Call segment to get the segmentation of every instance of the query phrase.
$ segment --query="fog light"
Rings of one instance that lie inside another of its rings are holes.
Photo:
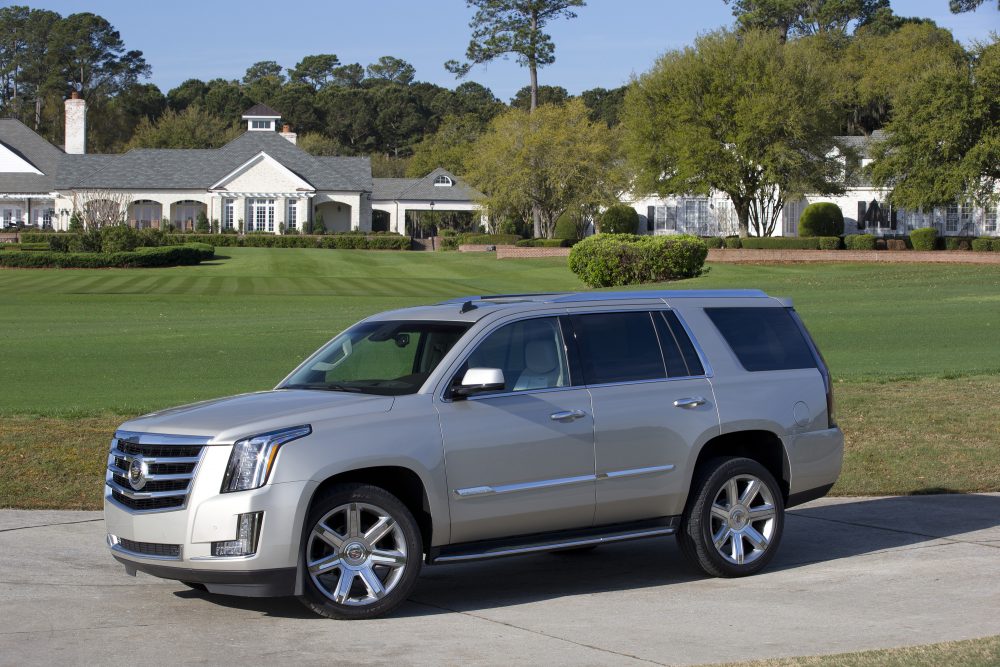
[[[247,556],[256,554],[264,512],[255,512],[237,515],[237,539],[230,541],[212,542],[212,556],[219,557]]]

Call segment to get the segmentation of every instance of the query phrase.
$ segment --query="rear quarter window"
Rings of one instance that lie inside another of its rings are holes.
[[[706,313],[745,369],[752,372],[812,368],[818,367],[809,346],[788,310],[778,307],[757,308],[753,307],[705,308]]]

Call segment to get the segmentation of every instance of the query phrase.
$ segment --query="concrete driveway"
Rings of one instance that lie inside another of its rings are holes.
[[[133,580],[107,553],[100,513],[0,510],[0,665],[75,664],[265,663],[284,659],[297,663],[392,664],[688,664],[839,652],[1000,635],[1000,494],[827,499],[791,510],[781,551],[771,567],[761,575],[739,580],[706,579],[686,565],[671,538],[610,545],[585,554],[536,556],[425,569],[414,595],[393,617],[369,622],[336,622],[313,617],[293,599],[263,600],[213,596],[141,574]]]

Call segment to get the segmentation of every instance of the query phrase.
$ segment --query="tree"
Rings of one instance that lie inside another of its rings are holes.
[[[874,19],[880,11],[889,10],[889,0],[722,0],[732,6],[739,27],[744,30],[777,29],[783,40],[790,36],[799,36],[830,32],[847,34],[850,24],[862,25]]]
[[[126,148],[217,148],[238,136],[239,132],[233,124],[213,116],[198,106],[192,106],[179,113],[168,108],[155,122],[143,118],[132,137]]]
[[[530,110],[534,111],[538,105],[538,83],[537,70],[555,61],[555,47],[550,36],[543,31],[548,23],[559,18],[575,18],[574,8],[585,6],[584,0],[467,0],[467,6],[477,8],[469,26],[473,31],[466,53],[469,62],[461,63],[453,59],[445,63],[446,69],[460,78],[466,76],[474,64],[485,64],[514,53],[519,65],[529,68],[530,80]]]
[[[53,24],[60,20],[60,16],[54,12],[16,5],[0,8],[0,108],[8,115],[25,119],[34,110],[36,130],[39,123],[38,110],[41,100],[39,89],[45,78],[43,62],[48,45],[49,33]]]
[[[325,121],[325,133],[343,146],[345,155],[365,155],[377,150],[376,142],[377,138],[373,116],[371,111],[374,106],[373,92],[365,88],[346,88],[332,85],[317,94],[317,106]]]
[[[204,96],[203,107],[211,115],[228,123],[238,122],[242,115],[254,102],[246,95],[238,82],[218,78],[207,82],[208,90]]]
[[[445,118],[436,132],[425,137],[415,146],[413,155],[407,166],[407,175],[411,177],[422,177],[438,167],[442,167],[455,174],[465,174],[469,167],[475,143],[484,132],[486,125],[475,113],[459,116],[450,115]]]
[[[312,155],[321,156],[335,156],[343,154],[342,148],[337,141],[319,132],[306,132],[308,133],[299,134],[297,140],[297,146],[301,149]]]
[[[486,194],[485,204],[492,216],[514,212],[526,222],[533,211],[538,211],[541,225],[536,235],[552,238],[558,218],[568,209],[590,203],[613,203],[619,193],[615,167],[616,153],[611,133],[604,124],[591,122],[582,101],[575,99],[560,107],[548,105],[539,106],[534,112],[512,109],[493,120],[487,132],[476,142],[467,176],[471,182]]]
[[[692,47],[668,52],[628,90],[623,120],[627,153],[635,172],[634,191],[668,194],[708,194],[715,190],[727,193],[738,217],[740,235],[747,236],[751,227],[760,236],[771,234],[787,196],[805,192],[838,193],[841,163],[834,154],[839,115],[835,91],[829,82],[835,77],[833,64],[826,50],[809,37],[784,44],[777,32],[752,30],[739,34],[723,30],[699,36]]]
[[[332,85],[348,88],[354,88],[359,87],[364,79],[365,71],[363,66],[358,63],[354,63],[335,68],[332,72]]]
[[[260,103],[270,104],[280,91],[286,80],[281,66],[276,61],[260,61],[250,66],[246,71],[242,80],[244,94],[255,102]]]
[[[367,68],[368,77],[377,81],[382,81],[395,83],[406,85],[412,83],[415,75],[415,68],[410,64],[404,60],[391,56],[381,56],[376,63],[370,64]]]
[[[568,91],[564,88],[560,86],[549,86],[543,85],[537,87],[535,99],[537,100],[538,105],[550,104],[555,105],[563,105],[570,97]],[[526,110],[531,110],[532,91],[529,85],[520,89],[511,100],[510,107]]]
[[[986,1],[984,0],[949,0],[950,11],[955,14],[974,11]],[[998,1],[998,10],[1000,10],[1000,1]]]
[[[53,25],[46,54],[46,63],[49,73],[47,88],[63,94],[69,81],[77,84],[82,95],[92,101],[111,96],[142,78],[148,77],[151,71],[140,50],[126,50],[118,31],[104,18],[92,13],[77,13],[69,16]]]
[[[627,87],[622,86],[614,89],[596,88],[583,91],[580,96],[589,110],[591,120],[595,122],[599,120],[605,122],[610,128],[618,125]]]
[[[341,63],[335,54],[319,54],[306,56],[293,68],[289,69],[289,77],[292,82],[307,84],[317,91],[333,83],[335,79],[335,72]]]
[[[175,111],[182,111],[189,106],[202,103],[209,90],[208,86],[203,80],[193,78],[184,81],[176,87],[168,91],[167,96],[167,102],[169,107]]]
[[[885,60],[897,64],[897,69],[883,74],[883,93],[890,97],[895,114],[886,126],[887,139],[875,145],[871,176],[877,185],[892,189],[889,199],[897,206],[915,210],[973,200],[982,204],[996,203],[998,196],[996,190],[1000,180],[1000,41],[995,34],[990,42],[976,46],[968,56],[949,34],[932,33],[927,26],[907,26],[886,47]]]

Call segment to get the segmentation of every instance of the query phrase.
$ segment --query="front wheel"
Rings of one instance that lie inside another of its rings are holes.
[[[708,461],[696,477],[682,520],[678,540],[685,555],[706,574],[719,577],[738,577],[756,573],[769,563],[778,548],[783,531],[784,509],[782,493],[773,476],[758,462],[745,458],[720,458]]]
[[[305,569],[303,603],[316,613],[331,618],[348,620],[373,618],[387,614],[404,601],[414,586],[421,567],[422,547],[418,526],[409,509],[396,497],[382,488],[363,484],[344,484],[333,488],[315,503],[308,517],[308,530],[303,541],[303,561]]]

